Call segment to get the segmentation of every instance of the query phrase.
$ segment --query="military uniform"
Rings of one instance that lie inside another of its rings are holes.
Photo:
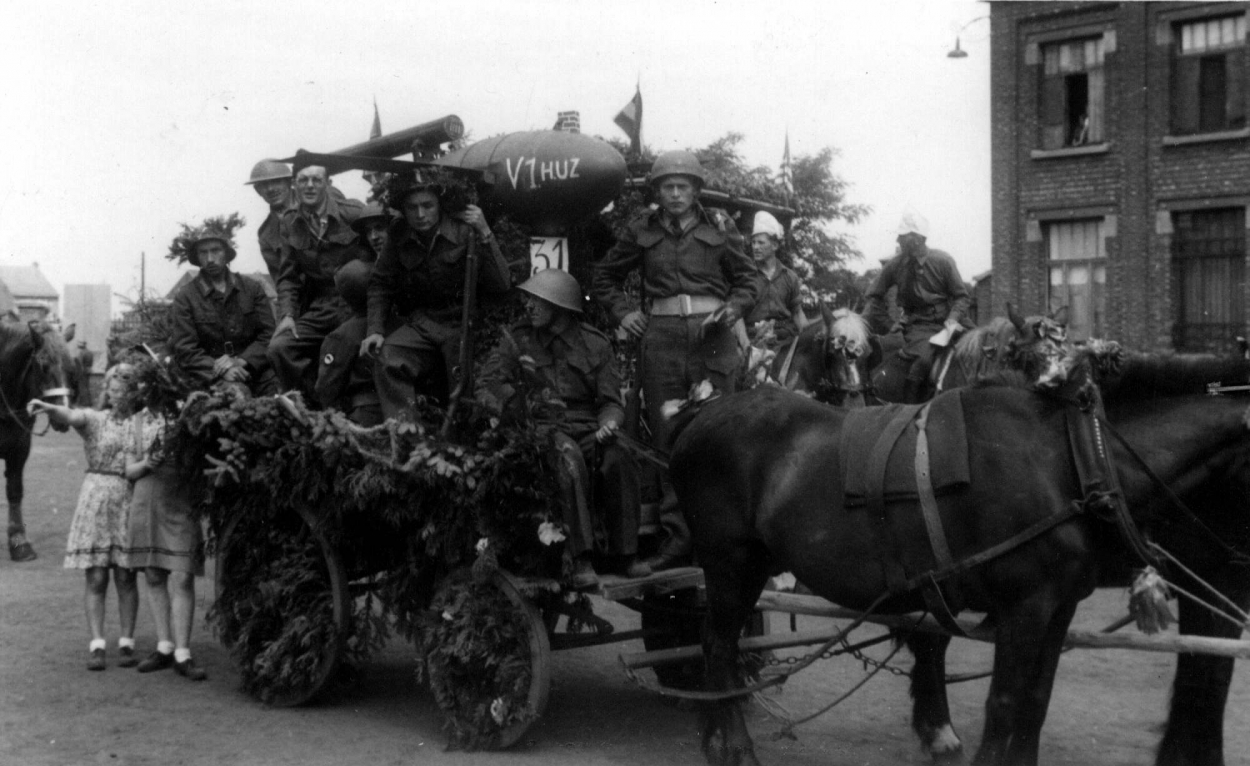
[[[172,327],[170,345],[175,365],[199,387],[206,388],[215,382],[213,370],[214,360],[223,355],[241,357],[250,376],[247,385],[256,396],[271,393],[277,387],[266,352],[275,325],[270,302],[259,283],[232,272],[226,272],[226,293],[217,291],[202,272],[180,290],[173,302],[171,310]]]
[[[321,345],[321,362],[315,389],[316,396],[322,407],[339,409],[359,426],[374,426],[384,421],[374,379],[373,360],[359,353],[361,344],[367,333],[367,320],[365,316],[355,316],[345,322],[327,336]]]
[[[778,344],[787,341],[797,333],[798,329],[792,317],[802,308],[801,281],[795,272],[779,263],[771,280],[760,270],[759,277],[761,288],[758,299],[745,321],[754,339],[756,324],[770,320],[774,320],[774,333]]]
[[[426,237],[417,232],[401,217],[388,230],[387,243],[375,265],[368,287],[368,334],[385,334],[393,313],[405,318],[405,324],[387,334],[374,372],[384,415],[390,419],[411,408],[417,384],[442,361],[450,390],[450,377],[458,359],[464,292],[465,259],[472,230],[468,224],[444,215],[435,229]],[[510,273],[497,243],[493,237],[478,247],[479,267],[478,289],[488,293],[505,293],[511,285]]]
[[[598,444],[595,431],[610,422],[619,426],[624,419],[620,377],[611,343],[605,335],[591,326],[573,321],[558,335],[549,328],[537,329],[526,320],[513,327],[488,358],[477,386],[478,399],[494,410],[505,412],[514,401],[521,379],[530,386],[548,389],[565,407],[563,414],[554,421],[566,438],[563,450],[558,442],[557,451],[563,461],[572,458],[576,461],[562,476],[586,476],[588,466],[597,472],[598,502],[593,503],[605,527],[608,553],[625,556],[636,555],[640,492],[638,468],[632,456],[616,443]],[[570,530],[570,549],[574,556],[594,550],[594,523],[586,500],[591,496],[584,485],[579,496],[565,498],[566,522]]]
[[[702,328],[703,319],[722,305],[729,304],[742,317],[754,305],[760,289],[756,266],[740,247],[741,238],[731,220],[721,211],[710,212],[695,204],[693,220],[679,229],[662,210],[651,211],[630,222],[610,252],[595,266],[591,292],[619,322],[633,310],[622,287],[629,272],[641,268],[644,297],[649,305],[648,325],[643,340],[643,391],[656,447],[668,449],[670,428],[660,411],[666,400],[686,398],[690,386],[707,378],[721,393],[733,392],[736,372],[742,360],[736,334],[718,324]]]
[[[332,278],[338,269],[358,256],[357,235],[350,226],[364,206],[357,201],[339,198],[332,193],[327,195],[325,213],[318,221],[311,220],[307,211],[300,207],[288,208],[282,215],[282,252],[277,288],[280,317],[290,316],[295,319],[295,333],[285,332],[274,338],[268,355],[283,389],[299,389],[311,394],[315,384],[320,346],[325,337],[350,316],[350,310],[338,295]]]

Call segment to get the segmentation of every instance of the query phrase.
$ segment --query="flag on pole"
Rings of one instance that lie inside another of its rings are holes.
[[[614,123],[624,131],[630,137],[630,156],[641,156],[641,128],[643,107],[639,83],[636,87],[636,92],[634,96],[620,111],[614,118]]]
[[[382,137],[382,132],[376,98],[374,98],[374,115],[369,137],[370,140],[376,139]]]

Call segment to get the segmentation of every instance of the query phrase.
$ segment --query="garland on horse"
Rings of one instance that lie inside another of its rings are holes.
[[[711,402],[678,438],[671,462],[677,492],[692,527],[698,559],[704,564],[710,606],[705,650],[711,687],[722,691],[736,684],[736,638],[768,576],[787,569],[818,594],[859,610],[877,601],[880,611],[911,611],[928,606],[918,590],[893,588],[889,571],[902,569],[913,584],[940,568],[939,539],[957,562],[1028,533],[1028,541],[975,566],[948,568],[940,579],[940,594],[953,613],[965,608],[984,611],[996,637],[996,661],[978,763],[1035,763],[1040,734],[1063,640],[1077,603],[1092,591],[1116,549],[1113,527],[1082,511],[1103,508],[1105,498],[1121,492],[1139,525],[1159,513],[1150,501],[1158,494],[1150,479],[1113,444],[1110,453],[1123,476],[1123,486],[1093,497],[1077,467],[1069,423],[1080,421],[1077,406],[1063,399],[1000,386],[943,395],[960,399],[967,440],[968,482],[934,498],[935,515],[919,514],[916,496],[885,496],[879,515],[846,502],[844,472],[832,469],[846,459],[843,433],[851,411],[826,407],[768,386]],[[1234,464],[1247,448],[1245,403],[1222,398],[1188,397],[1161,409],[1118,412],[1120,426],[1157,475],[1184,488],[1205,485],[1213,465]],[[704,715],[705,751],[720,762],[755,762],[744,721],[736,707],[722,705]],[[942,536],[929,533],[935,519]]]
[[[0,457],[5,463],[5,487],[8,506],[8,541],[11,560],[21,562],[33,560],[37,555],[25,534],[22,503],[24,493],[23,471],[30,452],[35,420],[25,409],[32,398],[67,395],[66,382],[74,367],[73,360],[62,338],[50,324],[39,320],[24,323],[6,318],[0,322]]]

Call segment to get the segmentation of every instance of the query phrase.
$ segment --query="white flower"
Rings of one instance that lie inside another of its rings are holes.
[[[444,621],[453,621],[453,616],[451,612],[445,609],[441,614],[441,616]]]
[[[554,543],[560,542],[565,540],[565,536],[559,528],[551,522],[544,522],[538,526],[538,537],[543,544],[549,546]]]
[[[499,725],[502,725],[504,721],[505,709],[505,700],[501,697],[495,699],[492,703],[490,709],[490,713],[495,722]]]
[[[483,537],[476,543],[475,548],[476,552],[480,555],[486,551],[490,544],[489,538]]]

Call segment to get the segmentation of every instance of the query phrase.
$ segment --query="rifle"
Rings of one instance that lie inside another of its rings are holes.
[[[446,439],[449,434],[461,397],[471,391],[473,367],[473,330],[478,272],[477,242],[477,231],[471,231],[467,246],[465,262],[465,285],[461,324],[461,334],[458,357],[457,381],[454,390],[451,392],[444,422],[440,431],[440,438]]]

